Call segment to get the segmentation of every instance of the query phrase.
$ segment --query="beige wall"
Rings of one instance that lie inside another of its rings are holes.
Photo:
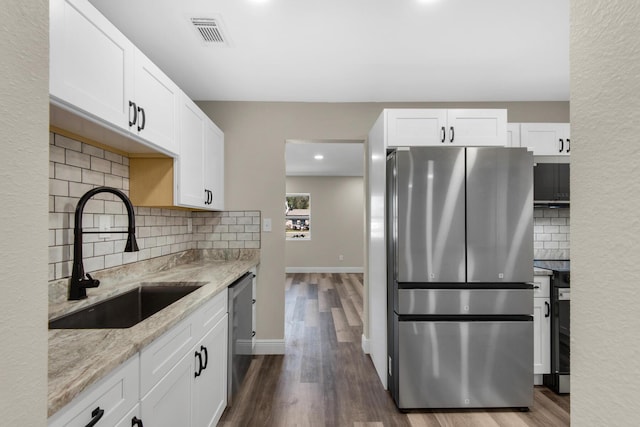
[[[364,190],[362,177],[291,176],[286,178],[286,193],[310,193],[311,205],[311,240],[287,240],[285,244],[285,266],[289,268],[304,269],[310,271],[315,267],[323,271],[330,267],[335,271],[363,271],[364,253]],[[343,255],[343,260],[339,261],[339,255]]]
[[[572,125],[571,212],[572,277],[571,348],[571,420],[573,426],[638,426],[638,402],[640,398],[640,238],[640,61],[640,1],[571,0],[571,121]]]
[[[383,108],[403,107],[414,108],[508,108],[510,122],[569,122],[569,102],[457,103],[303,103],[210,102],[197,103],[225,133],[225,207],[232,210],[253,209],[262,210],[262,218],[271,218],[275,226],[283,216],[282,196],[285,192],[285,140],[292,139],[366,139],[369,130]],[[274,226],[274,231],[262,234],[262,248],[258,282],[257,339],[282,339],[284,335],[284,299],[285,243],[284,233]]]
[[[8,426],[46,426],[47,402],[47,252],[48,172],[48,2],[44,0],[6,0],[0,9],[0,50],[2,57],[0,68],[0,140],[2,151],[0,159],[0,231],[2,250],[0,258],[0,287],[2,294],[0,301],[0,424]]]

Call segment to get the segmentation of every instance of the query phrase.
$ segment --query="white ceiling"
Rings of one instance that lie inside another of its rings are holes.
[[[194,100],[353,102],[380,101],[523,101],[569,100],[569,0],[105,0],[89,0]],[[216,47],[204,45],[189,18],[218,18],[230,46]]]
[[[363,141],[341,140],[287,140],[285,148],[286,176],[364,176],[364,146]],[[315,159],[316,155],[322,155],[323,159]]]

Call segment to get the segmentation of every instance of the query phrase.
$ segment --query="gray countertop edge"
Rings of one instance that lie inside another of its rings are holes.
[[[125,329],[93,329],[49,330],[48,379],[48,418],[56,413],[82,392],[101,379],[190,314],[203,304],[226,288],[247,271],[259,264],[259,251],[256,256],[248,259],[225,261],[199,261],[179,266],[152,276],[145,277],[145,282],[160,281],[208,282],[207,284],[133,327]]]
[[[534,268],[534,276],[550,276],[553,274],[552,270],[535,267]]]

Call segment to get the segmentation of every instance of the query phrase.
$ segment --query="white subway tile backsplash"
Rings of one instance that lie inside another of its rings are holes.
[[[49,154],[49,161],[52,162],[60,163],[64,164],[65,162],[65,149],[61,147],[58,147],[54,145],[50,145]]]
[[[97,186],[101,186],[104,185],[104,173],[102,172],[94,171],[86,169],[82,169],[82,182],[86,184],[93,184]]]
[[[54,196],[69,196],[69,183],[68,181],[53,179],[49,179],[49,195]]]
[[[54,137],[54,144],[60,147],[69,149],[77,152],[81,152],[83,143],[66,137],[61,135],[56,134]]]
[[[123,164],[123,156],[120,155],[109,151],[105,151],[104,156],[104,158],[112,162],[120,164]]]
[[[112,163],[111,172],[114,175],[120,176],[124,178],[129,178],[129,167],[126,165],[124,165],[116,163]]]
[[[92,156],[90,160],[91,160],[90,168],[95,171],[102,172],[108,174],[110,174],[111,170],[111,162],[97,157]]]
[[[570,209],[566,208],[553,209],[551,208],[534,208],[534,249],[536,258],[561,259],[570,258]]]
[[[104,150],[94,146],[87,144],[82,144],[82,152],[98,158],[103,159],[105,156],[105,152]]]
[[[65,153],[65,164],[78,167],[85,169],[90,169],[91,167],[90,156],[79,152],[67,149]]]
[[[126,242],[126,234],[110,234],[106,239],[97,234],[83,234],[83,252],[85,271],[90,272],[192,249],[260,248],[260,211],[210,212],[195,212],[179,209],[134,207],[136,218],[136,237],[140,251],[131,253],[123,253]],[[79,198],[92,188],[101,185],[117,188],[128,194],[129,186],[129,159],[118,154],[51,133],[50,150],[49,276],[50,280],[69,277],[72,271],[74,214]],[[125,208],[120,199],[111,194],[99,193],[87,201],[82,218],[83,231],[96,231],[100,215],[110,216],[112,231],[126,231],[128,220]],[[193,233],[187,233],[187,219],[192,219]]]
[[[81,182],[82,178],[82,169],[80,168],[59,163],[54,163],[54,176],[56,179],[75,182]]]

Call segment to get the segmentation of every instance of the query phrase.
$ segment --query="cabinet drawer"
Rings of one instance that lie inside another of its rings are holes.
[[[211,328],[217,324],[219,320],[223,318],[228,311],[228,297],[227,290],[226,288],[201,307],[194,315],[194,322],[197,339],[201,339]]]
[[[104,411],[98,425],[116,425],[138,401],[139,393],[139,359],[137,354],[106,377],[93,385],[70,403],[49,419],[48,426],[53,427],[84,427],[96,416],[91,414],[98,408]]]
[[[198,339],[194,320],[195,316],[191,315],[182,321],[142,350],[140,354],[141,378],[140,384],[141,396],[145,396],[176,364],[195,344]]]
[[[534,298],[550,298],[550,276],[534,276]]]

